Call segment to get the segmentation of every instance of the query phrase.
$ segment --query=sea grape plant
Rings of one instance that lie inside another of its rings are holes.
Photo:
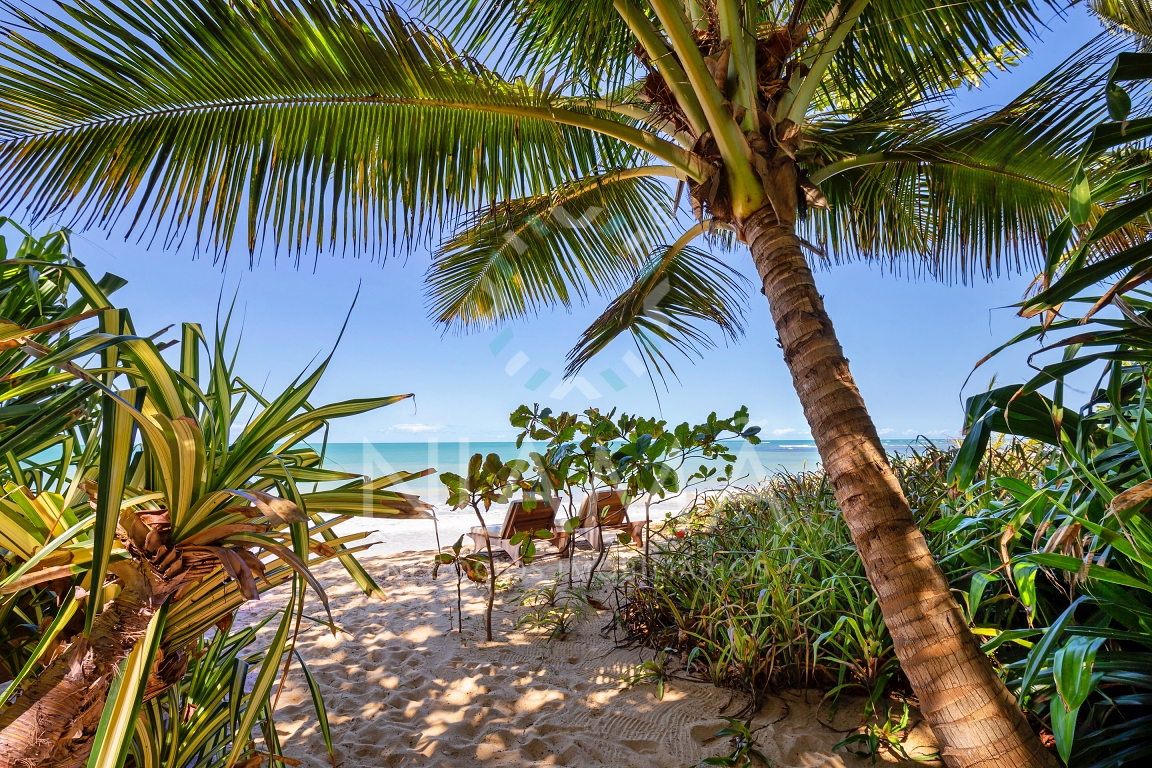
[[[479,521],[485,544],[483,556],[476,552],[462,558],[456,545],[452,547],[453,553],[441,552],[437,558],[438,563],[457,563],[472,581],[487,582],[488,591],[485,624],[486,640],[493,641],[492,620],[498,575],[492,548],[491,537],[485,517],[493,504],[506,504],[517,490],[530,491],[533,484],[523,477],[529,466],[526,460],[516,459],[505,462],[495,453],[484,455],[476,452],[470,459],[465,476],[452,473],[442,473],[439,477],[448,490],[448,504],[455,509],[471,508]],[[511,542],[520,547],[519,561],[531,562],[535,554],[534,538],[550,538],[551,531],[542,531],[517,533]],[[535,503],[548,503],[528,495],[524,503],[527,508]]]
[[[526,439],[546,442],[544,451],[529,454],[541,486],[548,492],[566,497],[568,517],[563,529],[572,535],[576,529],[574,491],[578,489],[593,497],[605,488],[619,488],[626,503],[644,499],[646,528],[649,521],[649,508],[654,499],[673,497],[688,487],[719,478],[731,481],[735,456],[730,441],[742,439],[753,445],[760,443],[759,427],[749,425],[748,407],[742,407],[727,419],[719,419],[714,411],[703,423],[692,426],[687,421],[671,428],[665,420],[623,414],[616,416],[615,409],[605,415],[593,407],[577,414],[566,412],[556,413],[535,403],[531,408],[523,404],[509,416],[511,425],[518,428],[517,446],[522,447]],[[704,462],[684,475],[690,461],[725,462],[723,470]],[[589,584],[602,560],[602,552],[589,572]],[[629,534],[621,533],[621,541],[628,544]],[[570,536],[569,547],[575,547],[575,538]]]

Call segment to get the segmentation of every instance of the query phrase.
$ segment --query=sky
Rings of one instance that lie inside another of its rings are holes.
[[[246,253],[235,253],[224,269],[189,249],[166,251],[92,231],[73,233],[73,253],[98,276],[107,270],[130,281],[113,298],[131,310],[138,332],[151,333],[176,322],[194,321],[213,328],[219,299],[236,295],[240,350],[238,372],[248,382],[272,394],[332,348],[355,295],[360,292],[347,329],[312,403],[413,392],[416,398],[333,426],[332,440],[354,442],[510,440],[515,436],[507,415],[523,402],[572,411],[592,406],[697,423],[713,410],[725,417],[744,404],[769,439],[805,439],[810,435],[776,341],[766,300],[754,292],[746,318],[747,334],[739,343],[706,351],[703,359],[675,359],[677,376],[653,390],[629,342],[619,338],[570,383],[561,380],[565,354],[607,302],[594,296],[588,306],[546,312],[502,328],[463,336],[446,335],[427,318],[422,280],[428,259],[426,252],[380,262],[324,254],[297,270],[291,259],[265,257],[250,270]],[[1023,352],[1010,353],[977,370],[966,390],[961,387],[978,359],[1027,325],[1008,306],[1020,300],[1030,278],[1018,276],[967,285],[948,285],[889,274],[859,262],[815,274],[857,382],[882,436],[889,439],[957,435],[962,425],[962,397],[983,390],[994,374],[1004,383],[1028,376]],[[1100,25],[1080,9],[1064,20],[1055,17],[1031,56],[1011,71],[959,97],[956,110],[1003,105],[1097,33]],[[752,263],[743,249],[732,251],[731,262],[753,279]]]

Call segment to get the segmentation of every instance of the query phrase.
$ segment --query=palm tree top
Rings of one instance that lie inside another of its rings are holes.
[[[1012,62],[1043,24],[1038,1],[984,0],[957,4],[904,0],[737,2],[733,0],[505,0],[493,3],[458,0],[425,8],[442,31],[412,20],[391,5],[349,0],[126,0],[86,3],[61,0],[51,12],[9,4],[10,34],[0,45],[0,205],[35,220],[61,215],[74,226],[112,228],[168,247],[188,240],[223,257],[237,242],[294,256],[336,248],[375,254],[421,245],[433,248],[428,306],[435,321],[463,329],[631,289],[605,316],[653,298],[637,287],[645,275],[696,276],[704,293],[666,313],[686,323],[663,340],[690,351],[706,343],[686,330],[702,319],[739,333],[742,282],[723,259],[688,246],[692,235],[712,238],[741,215],[745,187],[759,187],[767,172],[755,157],[793,158],[802,174],[801,230],[818,262],[865,258],[944,280],[996,275],[1003,268],[1030,271],[1039,263],[1042,236],[1063,205],[1075,137],[1099,114],[1078,106],[1095,83],[1075,85],[1115,43],[1101,38],[1001,111],[959,118],[948,113],[947,94]]]

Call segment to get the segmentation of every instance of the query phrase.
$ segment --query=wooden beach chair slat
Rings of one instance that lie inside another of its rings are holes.
[[[556,511],[552,506],[542,500],[538,500],[530,510],[526,508],[522,499],[511,502],[500,533],[500,538],[510,538],[517,533],[526,532],[534,532],[540,530],[554,530]]]
[[[580,510],[580,522],[577,534],[586,537],[595,550],[603,549],[603,531],[608,530],[626,530],[634,540],[641,541],[643,534],[644,522],[630,523],[627,512],[628,505],[624,500],[620,491],[608,489],[596,492],[596,508],[600,523],[598,527],[592,512],[593,500],[591,493],[583,499]]]
[[[556,510],[560,504],[560,499],[552,499],[550,503],[542,499],[537,499],[530,509],[526,508],[523,499],[512,501],[507,509],[503,524],[488,526],[489,537],[493,551],[503,551],[514,561],[520,560],[522,543],[513,544],[511,540],[517,533],[533,533],[546,529],[551,535],[551,542],[557,546],[562,558],[567,555],[567,535],[557,529],[555,523]],[[476,526],[468,534],[472,540],[475,552],[485,550],[484,527]]]

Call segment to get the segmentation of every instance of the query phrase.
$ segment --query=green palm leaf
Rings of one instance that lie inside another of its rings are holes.
[[[836,52],[822,78],[821,88],[834,90],[840,103],[863,103],[898,72],[911,79],[920,97],[928,97],[953,88],[958,76],[981,80],[988,72],[989,52],[1000,49],[1024,51],[1026,40],[1044,29],[1045,19],[1038,14],[1041,5],[1058,11],[1064,3],[1011,0],[976,0],[954,3],[930,0],[863,0],[867,4],[843,46]],[[819,48],[819,32],[830,15],[835,18],[838,7],[848,8],[854,3],[816,0],[803,4],[802,20],[814,24],[810,56]]]
[[[421,10],[428,18],[450,27],[465,49],[497,48],[497,64],[518,71],[552,71],[578,88],[593,93],[611,91],[627,82],[627,74],[633,65],[631,57],[636,42],[629,29],[614,8],[614,0],[581,0],[566,2],[551,0],[497,0],[491,3],[472,0],[450,0],[446,2],[425,1]]]
[[[1089,4],[1093,12],[1099,16],[1107,27],[1130,37],[1143,51],[1148,52],[1152,47],[1152,7],[1141,0],[1091,0]]]
[[[1044,249],[1039,233],[1049,232],[1066,212],[1067,188],[1077,159],[1076,148],[1085,131],[1103,115],[1098,96],[1107,75],[1105,62],[1118,43],[1113,37],[1102,34],[1005,107],[984,115],[949,116],[942,110],[908,112],[907,88],[894,89],[854,115],[827,114],[812,121],[815,145],[809,169],[830,203],[830,209],[811,218],[808,226],[809,238],[826,242],[830,260],[879,259],[891,267],[946,280],[988,279],[1004,270],[1026,272],[1040,269]]]
[[[862,101],[889,82],[894,72],[905,72],[912,78],[921,99],[953,87],[957,77],[981,78],[988,72],[989,58],[985,52],[1006,46],[1022,51],[1024,39],[1044,28],[1036,6],[1063,7],[1059,2],[1036,3],[1017,0],[976,0],[959,4],[920,0],[864,0],[864,9],[847,44],[837,52],[822,79],[822,88],[838,93],[841,103]],[[499,63],[517,71],[555,71],[577,88],[595,95],[624,85],[637,66],[631,56],[636,42],[615,9],[613,0],[502,0],[486,3],[475,0],[455,0],[445,3],[423,2],[422,11],[450,28],[465,50],[494,49]],[[823,33],[837,22],[841,11],[855,4],[836,0],[813,0],[799,3],[753,2],[743,3],[761,29],[783,27],[796,6],[795,21],[812,25],[805,51],[812,59],[820,53]],[[644,0],[627,0],[647,16],[653,16]],[[703,10],[711,4],[698,3]]]
[[[537,311],[548,304],[570,307],[573,299],[582,303],[590,293],[622,288],[654,246],[667,238],[667,223],[673,219],[673,200],[665,185],[631,171],[612,171],[587,177],[548,194],[506,201],[471,216],[441,248],[428,272],[428,300],[431,316],[440,323],[460,328],[494,323]],[[660,168],[641,168],[640,172],[661,172]]]
[[[715,343],[699,324],[715,324],[728,339],[735,340],[744,333],[743,312],[746,303],[748,282],[741,274],[707,251],[688,244],[707,230],[708,224],[703,223],[692,228],[674,244],[659,251],[638,271],[632,284],[623,291],[582,335],[577,345],[568,355],[567,376],[573,376],[616,337],[628,331],[650,367],[662,376],[670,364],[662,349],[671,348],[685,355],[698,354]]]
[[[242,226],[250,250],[266,237],[277,246],[297,251],[341,242],[371,251],[392,238],[408,238],[435,230],[463,210],[549,190],[600,167],[625,165],[634,152],[619,141],[554,121],[555,113],[573,104],[537,83],[507,82],[458,54],[444,41],[385,5],[381,11],[337,0],[270,0],[252,3],[129,0],[118,4],[61,5],[67,15],[12,9],[29,32],[13,32],[0,46],[0,199],[6,207],[25,203],[33,220],[65,210],[78,224],[112,227],[128,212],[127,228],[173,244],[191,232],[199,244],[223,252]],[[584,120],[591,110],[574,106],[569,119]],[[625,123],[611,112],[600,111],[600,121]]]

